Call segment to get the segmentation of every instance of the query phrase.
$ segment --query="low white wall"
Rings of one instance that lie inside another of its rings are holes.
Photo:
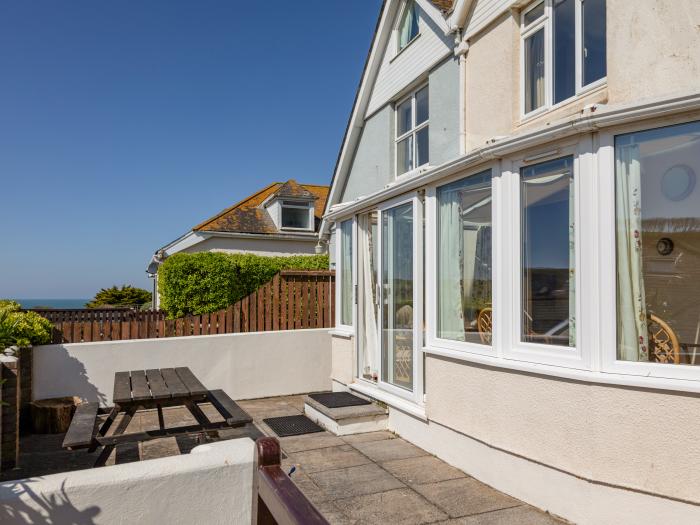
[[[331,353],[330,336],[327,329],[303,330],[200,336],[90,343],[49,345],[35,347],[33,355],[33,399],[42,399],[74,395],[90,400],[99,400],[103,406],[112,404],[114,372],[154,368],[189,367],[208,389],[222,389],[234,399],[246,399],[297,394],[330,389]]]
[[[0,484],[0,522],[7,525],[40,523],[112,525],[117,523],[222,524],[247,524],[251,523],[252,488],[254,461],[254,442],[247,438],[204,445],[194,449],[191,454],[100,468],[50,475],[44,477],[12,481]]]

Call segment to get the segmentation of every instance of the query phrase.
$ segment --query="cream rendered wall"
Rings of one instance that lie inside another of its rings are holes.
[[[571,474],[598,482],[700,504],[700,420],[700,397],[690,394],[645,390],[583,383],[492,368],[431,356],[426,359],[427,413],[430,420],[455,430],[492,447]]]
[[[309,239],[291,240],[259,239],[252,239],[228,237],[212,237],[182,251],[186,253],[211,252],[244,253],[252,253],[265,256],[281,256],[301,254],[314,254],[317,241],[316,236]]]
[[[700,3],[696,0],[638,0],[632,3],[627,0],[607,0],[608,87],[610,103],[620,103],[675,94],[700,91]]]
[[[354,370],[354,337],[350,336],[346,336],[332,335],[331,340],[331,379],[344,385],[348,385],[353,382]]]

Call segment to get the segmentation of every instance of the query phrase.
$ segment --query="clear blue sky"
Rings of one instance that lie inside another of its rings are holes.
[[[50,1],[4,0],[0,4],[0,218],[0,297],[43,298],[91,297],[99,288],[123,283],[149,287],[144,270],[153,252],[206,218],[270,182],[294,178],[300,182],[329,183],[382,0],[287,1],[193,0]]]

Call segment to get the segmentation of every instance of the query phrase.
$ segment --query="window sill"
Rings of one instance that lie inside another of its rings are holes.
[[[354,336],[354,332],[350,330],[345,329],[341,329],[335,328],[337,329],[332,329],[327,332],[332,336],[346,339],[350,339]]]
[[[528,362],[455,350],[433,346],[423,347],[424,354],[448,358],[459,361],[519,372],[549,376],[556,378],[595,384],[618,386],[641,389],[670,391],[677,392],[700,393],[700,381],[683,379],[668,378],[606,372],[598,372],[560,366]]]
[[[385,391],[374,385],[367,382],[358,382],[356,381],[348,386],[350,389],[384,403],[395,409],[408,414],[424,421],[428,420],[426,413],[425,408],[405,399]]]
[[[568,107],[573,106],[589,97],[599,94],[607,89],[607,77],[587,86],[574,96],[553,105],[541,107],[527,114],[521,114],[520,119],[518,122],[518,127],[523,126],[539,119],[546,115],[549,115]]]

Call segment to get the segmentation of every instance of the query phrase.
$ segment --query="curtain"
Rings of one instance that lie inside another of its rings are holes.
[[[438,337],[461,341],[465,340],[463,313],[462,307],[463,287],[463,279],[462,270],[463,252],[462,245],[463,241],[462,224],[461,195],[459,191],[444,191],[439,194],[439,236],[438,259]]]
[[[376,286],[374,269],[377,261],[372,260],[375,253],[374,246],[376,239],[371,236],[371,214],[364,214],[359,216],[359,225],[361,267],[359,271],[360,285],[360,292],[362,300],[362,332],[361,336],[362,348],[361,375],[367,375],[373,378],[378,375],[378,331],[375,292]]]
[[[545,84],[545,62],[544,29],[541,29],[531,36],[525,41],[526,49],[526,78],[525,87],[526,113],[535,110],[544,104]]]
[[[641,174],[638,144],[616,145],[616,210],[617,238],[618,336],[620,359],[630,361],[648,361],[648,341],[646,303],[642,266]]]
[[[415,3],[411,1],[406,7],[404,17],[401,25],[399,29],[399,49],[403,49],[418,33],[418,20]]]

